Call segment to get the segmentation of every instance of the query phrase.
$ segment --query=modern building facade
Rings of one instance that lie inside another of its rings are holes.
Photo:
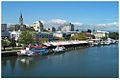
[[[6,38],[10,38],[10,34],[7,28],[7,24],[1,24],[1,36],[3,39]]]
[[[74,25],[70,23],[65,23],[61,28],[62,33],[63,32],[67,32],[74,31]]]
[[[36,35],[36,39],[48,39],[49,41],[53,40],[53,33],[51,32],[37,32]]]
[[[37,21],[34,23],[34,27],[32,27],[36,30],[34,31],[42,32],[43,30],[43,25],[41,21]]]

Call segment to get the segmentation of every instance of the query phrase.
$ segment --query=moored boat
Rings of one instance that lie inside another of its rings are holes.
[[[18,52],[18,55],[21,56],[32,56],[41,55],[48,54],[48,50],[47,47],[43,46],[31,46],[30,48],[26,48],[26,50],[24,49],[20,50],[20,52]]]
[[[65,48],[61,46],[58,46],[54,49],[52,50],[55,52],[62,52],[66,49]]]

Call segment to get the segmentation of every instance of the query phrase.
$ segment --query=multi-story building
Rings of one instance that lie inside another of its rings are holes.
[[[58,31],[54,33],[53,32],[53,37],[58,38],[59,38],[63,37],[63,33],[59,31]]]
[[[37,32],[36,35],[36,39],[40,39],[38,40],[42,39],[40,40],[44,39],[48,39],[49,41],[53,40],[53,33],[51,32]]]
[[[94,34],[95,37],[97,38],[101,38],[108,37],[109,32],[105,31],[101,31],[97,30]]]
[[[23,25],[21,30],[21,26],[18,24],[10,24],[8,30],[11,31],[19,31],[20,30],[21,31],[26,30],[26,25]]]
[[[63,32],[67,32],[74,31],[74,25],[70,23],[65,23],[64,26],[61,27],[61,31]]]
[[[4,38],[9,38],[10,36],[10,34],[7,28],[7,24],[1,24],[1,37]]]
[[[42,25],[41,21],[37,21],[34,23],[34,27],[32,27],[36,30],[34,31],[42,32],[43,30],[43,23]]]
[[[11,31],[10,34],[10,38],[16,40],[17,41],[20,35],[20,31]]]

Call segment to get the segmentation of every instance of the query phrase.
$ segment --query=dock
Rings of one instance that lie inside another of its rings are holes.
[[[89,47],[89,43],[86,41],[81,41],[75,40],[73,41],[56,41],[43,43],[44,46],[47,46],[48,50],[49,50],[48,53],[49,54],[53,53],[53,50],[51,50],[57,47],[55,46],[64,46],[65,47],[65,51],[68,51],[82,48]],[[13,51],[2,51],[1,54],[3,57],[12,56],[18,56],[17,52],[21,51],[19,50],[15,50]]]
[[[12,51],[1,51],[1,55],[2,57],[13,56],[17,56],[17,52],[21,51],[19,50],[14,50]]]

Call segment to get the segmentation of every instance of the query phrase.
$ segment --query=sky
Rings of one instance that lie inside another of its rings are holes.
[[[27,2],[12,1],[6,2],[8,1],[2,1],[2,23],[5,23],[9,24],[13,23],[15,24],[19,22],[18,20],[19,20],[20,13],[22,13],[24,20],[24,24],[32,24],[36,21],[39,20],[43,22],[46,26],[53,24],[57,24],[59,25],[64,23],[65,22],[71,22],[75,24],[76,25],[80,25],[78,26],[85,24],[85,25],[89,25],[93,24],[99,26],[105,27],[110,25],[110,26],[112,30],[115,25],[116,30],[118,27],[118,7],[118,2],[117,1],[101,2],[103,1],[99,2],[92,1],[90,2],[86,1],[86,2],[81,1],[77,2],[64,2],[66,1],[60,2],[47,2],[41,1],[43,2],[38,1],[38,2],[33,1]],[[114,26],[111,27],[111,25],[112,25]]]

